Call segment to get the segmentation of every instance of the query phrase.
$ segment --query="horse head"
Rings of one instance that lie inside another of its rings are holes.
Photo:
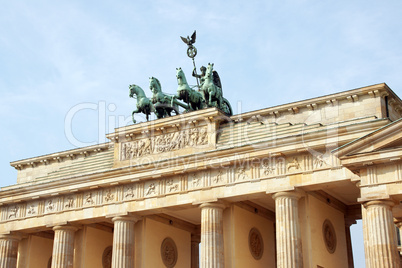
[[[138,86],[134,84],[130,85],[129,86],[129,97],[135,98],[134,95],[138,98],[146,97],[145,96],[145,94],[141,87]]]
[[[161,85],[158,79],[154,77],[151,77],[149,78],[150,82],[150,87],[151,91],[153,91],[155,93],[161,92]]]
[[[129,97],[132,98],[134,97],[134,94],[136,94],[136,86],[135,84],[131,84],[130,86],[129,84]]]
[[[183,71],[182,71],[181,67],[175,69],[178,71],[176,73],[177,80],[179,85],[186,84],[187,84],[186,78]]]
[[[205,76],[207,77],[211,77],[212,76],[214,63],[210,64],[212,63],[208,63],[208,66],[207,67]]]

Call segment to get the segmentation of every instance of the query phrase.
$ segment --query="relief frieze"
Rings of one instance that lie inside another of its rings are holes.
[[[154,182],[153,182],[149,184],[146,190],[145,195],[146,196],[156,195],[156,186]]]
[[[33,216],[38,214],[37,208],[37,204],[33,203],[31,203],[27,205],[27,216]]]
[[[71,209],[75,207],[74,196],[66,196],[64,199],[64,208],[67,209]]]
[[[108,188],[108,190],[107,188],[104,192],[104,199],[106,203],[111,202],[115,200],[115,195],[113,189]]]
[[[239,181],[243,181],[249,179],[249,177],[246,171],[246,168],[243,166],[241,166],[236,169],[236,179]]]
[[[92,192],[88,192],[84,194],[84,198],[83,202],[85,206],[90,206],[96,204],[95,202],[96,198],[96,194]]]
[[[168,190],[169,194],[171,192],[175,192],[179,190],[179,185],[175,183],[173,179],[167,179],[166,183]]]
[[[198,188],[202,186],[201,176],[200,176],[201,174],[196,173],[192,173],[191,175],[190,173],[189,179],[192,186],[192,188]]]
[[[135,190],[136,190],[134,185],[132,184],[125,186],[124,189],[124,199],[131,199],[135,198]]]
[[[47,200],[45,204],[46,204],[45,208],[46,212],[50,212],[48,213],[55,211],[56,207],[55,201],[52,199],[48,199],[50,200]]]
[[[308,174],[313,171],[332,168],[328,163],[328,159],[323,155],[300,154],[296,156],[268,157],[259,159],[255,158],[249,161],[243,159],[239,162],[234,162],[229,166],[217,166],[213,168],[188,171],[183,171],[170,176],[131,182],[130,183],[99,188],[95,187],[75,194],[69,194],[29,201],[25,203],[12,204],[1,207],[1,221],[12,221],[27,217],[36,217],[47,214],[105,205],[113,204],[117,202],[130,202],[134,200],[141,200],[145,198],[150,198],[159,197],[167,195],[182,194],[188,191],[194,191],[203,190],[214,187],[229,186],[240,183],[256,182],[267,179],[278,178],[296,173]]]
[[[18,206],[11,206],[9,209],[8,219],[18,218],[18,213],[20,209],[20,207]]]
[[[288,163],[287,170],[289,171],[293,171],[293,172],[297,171],[301,169],[301,166],[298,158],[296,157],[295,157],[290,161]]]
[[[214,184],[218,184],[224,182],[224,170],[220,169],[216,172],[218,173],[213,177],[213,182]]]
[[[188,147],[192,147],[204,145],[208,144],[208,138],[207,127],[201,127],[195,128],[187,129],[171,133],[164,134],[141,139],[135,141],[125,142],[121,144],[121,149],[120,160],[127,160],[148,155],[161,153],[173,151],[182,149]]]

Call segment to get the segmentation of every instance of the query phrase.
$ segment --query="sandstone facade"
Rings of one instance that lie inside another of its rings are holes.
[[[18,170],[17,184],[0,189],[0,267],[199,267],[264,267],[353,267],[349,227],[358,219],[363,219],[366,260],[367,267],[400,267],[396,227],[402,226],[402,102],[385,83],[228,117],[216,109],[212,108],[120,128],[108,135],[109,143],[66,151],[13,162],[12,166]]]

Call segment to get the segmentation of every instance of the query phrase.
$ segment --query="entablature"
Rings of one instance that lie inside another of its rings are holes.
[[[263,159],[237,163],[237,165],[221,167],[213,169],[197,170],[187,173],[180,173],[143,180],[133,179],[124,183],[117,183],[75,191],[55,193],[47,196],[37,196],[0,204],[0,233],[5,233],[11,230],[17,231],[23,229],[44,227],[61,222],[75,222],[130,213],[142,214],[146,215],[153,212],[168,210],[175,207],[186,207],[214,199],[224,200],[237,199],[251,200],[254,196],[259,198],[274,191],[282,191],[297,187],[301,188],[313,185],[343,184],[350,179],[351,174],[341,167],[332,166],[327,158],[316,158],[307,154],[301,155],[279,156]]]
[[[53,163],[62,162],[66,160],[73,160],[82,157],[86,157],[109,149],[113,144],[109,142],[109,143],[98,144],[96,145],[80,148],[70,150],[41,156],[10,162],[11,166],[18,170],[22,170],[31,167],[37,167],[41,165],[48,165]]]
[[[322,158],[328,158],[333,166],[340,166],[337,159],[331,156],[330,151],[341,144],[347,143],[363,133],[369,132],[385,124],[387,120],[372,120],[368,122],[361,122],[337,129],[333,126],[329,129],[325,127],[314,129],[310,132],[306,131],[299,132],[269,141],[262,141],[241,146],[225,147],[188,154],[176,154],[172,152],[169,157],[153,159],[150,155],[145,162],[143,158],[132,159],[119,166],[87,174],[66,175],[54,178],[31,181],[3,188],[0,194],[0,203],[7,203],[60,194],[67,194],[71,192],[83,191],[95,187],[108,187],[114,184],[123,184],[135,181],[150,180],[178,174],[183,174],[203,170],[207,170],[222,167],[229,167],[241,162],[259,161],[271,157],[281,157],[285,158],[295,155],[304,155],[313,157],[315,161],[322,161]],[[121,154],[117,151],[117,157]]]

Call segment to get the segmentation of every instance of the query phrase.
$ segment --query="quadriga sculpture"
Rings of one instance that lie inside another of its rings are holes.
[[[169,116],[171,116],[171,112],[174,111],[176,115],[179,114],[179,106],[183,107],[183,108],[188,110],[188,106],[176,100],[175,96],[168,95],[162,92],[161,87],[161,85],[158,79],[154,77],[150,77],[150,88],[153,94],[151,100],[153,104],[155,109],[155,113],[158,119],[163,118]]]
[[[136,98],[137,100],[136,107],[138,108],[132,112],[132,117],[133,123],[136,123],[134,116],[135,113],[144,113],[146,116],[146,120],[149,121],[149,116],[152,112],[156,111],[155,110],[151,101],[149,98],[147,98],[142,88],[134,84],[133,84],[129,86],[129,97]]]
[[[232,109],[230,104],[228,100],[223,97],[221,81],[217,72],[213,70],[214,63],[209,63],[207,67],[205,72],[204,81],[201,86],[200,90],[202,93],[205,101],[208,107],[216,107],[221,110],[227,115],[229,116],[233,115]]]
[[[205,107],[205,103],[203,97],[201,93],[195,90],[191,89],[187,82],[185,75],[182,69],[180,68],[176,68],[176,74],[178,85],[177,93],[176,98],[180,100],[183,100],[188,105],[191,110],[199,110],[204,108]]]

